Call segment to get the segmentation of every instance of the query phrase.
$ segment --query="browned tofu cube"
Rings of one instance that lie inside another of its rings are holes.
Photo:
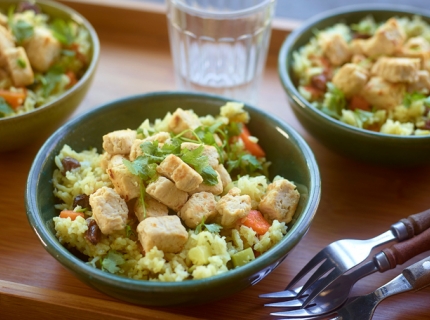
[[[296,188],[296,186],[286,179],[281,179],[275,181],[268,185],[267,190],[258,207],[261,213],[270,220],[276,220],[287,223],[291,221],[300,199],[300,195]]]
[[[183,248],[188,239],[188,233],[182,224],[178,216],[172,215],[171,216],[149,217],[140,222],[137,228],[138,236],[139,241],[140,241],[145,252],[149,252],[154,246],[166,253],[179,253]]]
[[[166,178],[160,176],[157,180],[151,183],[147,186],[146,191],[149,195],[160,202],[164,204],[176,212],[178,212],[186,202],[188,199],[188,194],[184,191],[178,189],[173,182]]]
[[[184,222],[188,227],[194,229],[202,222],[203,218],[205,219],[205,222],[211,222],[215,218],[217,214],[215,197],[212,193],[206,192],[201,192],[192,195],[185,204],[180,211],[178,215]]]

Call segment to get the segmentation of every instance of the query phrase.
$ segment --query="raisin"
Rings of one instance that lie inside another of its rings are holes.
[[[93,219],[88,219],[88,230],[86,231],[85,238],[87,240],[94,245],[95,245],[100,241],[101,237],[101,232],[98,226],[96,221]]]
[[[64,168],[64,170],[63,174],[68,171],[71,171],[72,169],[80,167],[80,165],[79,161],[74,158],[70,157],[66,157],[61,160],[63,161],[61,161]]]
[[[89,196],[85,194],[80,194],[75,197],[73,201],[73,206],[74,208],[79,205],[82,208],[84,208],[88,210],[91,210],[91,207],[89,201]]]
[[[327,78],[326,75],[322,74],[318,74],[320,75],[316,75],[311,78],[311,82],[313,86],[314,87],[322,91],[325,91],[326,89]]]

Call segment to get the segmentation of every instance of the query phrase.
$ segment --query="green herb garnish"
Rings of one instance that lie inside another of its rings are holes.
[[[24,20],[20,20],[14,21],[15,6],[11,6],[9,9],[8,14],[8,25],[18,44],[23,44],[21,43],[33,36],[34,32],[34,27],[30,24]]]
[[[414,102],[425,99],[428,97],[422,93],[416,92],[412,92],[414,93],[406,93],[404,98],[403,101],[403,105],[408,108]],[[423,102],[426,103],[426,101]]]
[[[61,19],[56,19],[50,24],[50,28],[54,36],[58,41],[67,46],[71,45],[74,41],[75,38],[73,30],[72,23],[71,22],[67,22]]]
[[[25,66],[27,66],[25,61],[23,59],[19,58],[18,57],[17,62],[16,60],[18,66],[23,69],[27,67]]]
[[[223,227],[215,223],[211,224],[205,224],[205,221],[206,217],[203,217],[202,221],[200,223],[195,229],[195,234],[197,234],[204,230],[202,229],[205,228],[206,228],[206,230],[212,233],[219,233],[222,228]]]
[[[0,118],[1,118],[13,113],[13,110],[5,100],[4,98],[0,97]]]

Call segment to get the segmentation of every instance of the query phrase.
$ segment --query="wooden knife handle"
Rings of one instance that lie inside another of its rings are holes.
[[[430,228],[430,209],[428,209],[424,211],[423,212],[411,215],[408,217],[400,220],[400,222],[404,223],[408,231],[408,233],[412,238],[412,235],[417,235]]]
[[[389,247],[382,250],[385,254],[390,264],[390,267],[393,268],[404,263],[410,259],[422,253],[430,250],[430,229],[427,229],[422,233],[412,238],[402,242],[397,243]]]
[[[430,285],[430,256],[404,269],[402,273],[415,290],[419,290],[426,287]]]

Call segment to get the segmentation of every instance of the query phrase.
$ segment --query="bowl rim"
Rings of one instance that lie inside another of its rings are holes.
[[[322,21],[338,16],[342,16],[346,14],[354,12],[363,13],[363,17],[375,12],[392,11],[393,13],[418,15],[430,19],[430,11],[407,5],[368,3],[370,4],[357,4],[344,6],[322,12],[307,20],[286,37],[282,45],[278,55],[278,72],[282,85],[290,97],[301,109],[306,110],[311,114],[315,116],[320,117],[331,125],[335,126],[348,133],[374,139],[383,138],[394,143],[401,141],[413,141],[426,140],[430,139],[430,135],[415,135],[405,136],[382,133],[364,129],[352,126],[330,116],[313,106],[299,93],[290,76],[289,68],[291,64],[287,58],[291,54],[291,49],[305,31],[313,28]]]
[[[44,110],[52,108],[65,99],[74,92],[82,88],[92,75],[97,66],[100,55],[100,41],[96,31],[90,22],[81,14],[75,10],[61,3],[50,0],[35,0],[35,5],[40,4],[44,6],[57,9],[69,14],[70,15],[70,19],[85,27],[89,32],[92,45],[92,59],[84,74],[73,87],[64,92],[55,99],[33,110],[20,114],[9,117],[0,118],[0,124],[3,122],[8,122],[13,123],[32,116],[37,113],[44,112]],[[21,0],[7,0],[10,2],[18,2]]]
[[[155,292],[159,291],[168,292],[173,292],[177,289],[195,291],[210,286],[226,284],[238,277],[242,279],[251,277],[257,270],[261,271],[277,262],[282,262],[281,258],[286,256],[284,250],[285,245],[291,249],[295,247],[309,229],[318,208],[321,192],[320,174],[317,162],[312,151],[303,138],[291,127],[285,122],[258,108],[245,104],[245,109],[249,109],[256,113],[269,118],[271,122],[278,126],[278,130],[287,131],[289,137],[294,139],[302,152],[309,172],[310,184],[308,198],[308,203],[303,209],[304,214],[298,219],[279,243],[270,249],[271,254],[264,258],[256,259],[244,266],[221,274],[202,279],[188,280],[177,282],[166,282],[131,279],[108,273],[90,266],[69,252],[66,247],[59,243],[55,235],[50,232],[45,222],[37,212],[36,191],[41,168],[47,161],[46,155],[54,149],[64,134],[69,132],[83,120],[93,117],[107,109],[118,108],[122,102],[133,100],[149,99],[153,97],[162,99],[166,95],[187,98],[210,98],[223,99],[220,101],[233,101],[216,95],[197,93],[170,91],[160,91],[150,93],[138,94],[118,99],[101,105],[70,120],[54,132],[46,141],[37,154],[29,172],[25,193],[26,214],[30,225],[44,247],[51,255],[68,269],[87,278],[113,286],[117,286],[140,292]],[[256,283],[267,274],[260,275],[252,281]]]

